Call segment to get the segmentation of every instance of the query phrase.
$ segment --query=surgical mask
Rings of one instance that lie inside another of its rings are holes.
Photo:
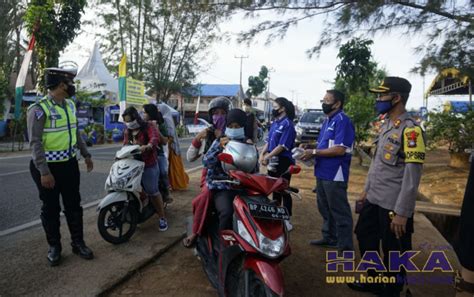
[[[241,128],[226,128],[225,133],[226,137],[227,136],[231,139],[244,139],[245,137],[244,129],[243,127]]]
[[[281,109],[273,109],[272,111],[272,115],[275,119],[276,118],[283,112],[279,110]]]
[[[326,115],[332,112],[333,110],[333,106],[334,108],[335,103],[329,104],[323,103],[322,106],[323,111]]]
[[[222,131],[224,131],[225,127],[225,115],[218,115],[216,114],[212,116],[213,122],[214,125],[216,129],[218,129]]]
[[[375,108],[378,114],[384,114],[388,112],[393,108],[392,100],[386,101],[376,101]]]
[[[127,122],[124,124],[126,125],[128,129],[133,130],[140,128],[140,126],[138,122],[136,121],[138,120],[133,120],[135,121]]]
[[[66,91],[68,95],[68,97],[73,97],[76,93],[76,89],[74,85],[69,84],[67,85],[67,89]]]

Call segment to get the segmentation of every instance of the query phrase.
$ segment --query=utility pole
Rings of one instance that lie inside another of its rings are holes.
[[[249,58],[249,56],[235,56],[236,59],[240,59],[240,86],[242,86],[242,73],[243,59]]]
[[[275,69],[271,67],[269,68],[268,69],[268,78],[267,89],[265,93],[265,105],[264,116],[265,118],[269,123],[270,119],[270,105],[269,101],[270,85],[270,77],[271,79],[270,73],[275,72]]]

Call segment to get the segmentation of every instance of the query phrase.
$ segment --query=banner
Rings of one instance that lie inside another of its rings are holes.
[[[127,104],[139,105],[143,105],[149,103],[147,99],[145,97],[145,89],[144,82],[130,78],[127,78],[126,81],[126,100]]]
[[[18,120],[20,116],[21,112],[21,105],[23,97],[24,90],[24,86],[26,79],[27,74],[33,51],[35,40],[34,34],[33,33],[29,43],[28,49],[23,60],[17,79],[15,89],[15,119]]]
[[[123,123],[122,115],[126,108],[126,54],[124,54],[120,62],[119,67],[119,76],[118,80],[119,90],[119,100],[120,112],[119,121]]]

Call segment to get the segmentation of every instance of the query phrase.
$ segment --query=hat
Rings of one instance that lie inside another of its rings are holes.
[[[399,93],[410,93],[411,89],[411,85],[409,81],[403,78],[399,77],[385,77],[383,81],[379,87],[369,89],[370,92],[375,93],[390,93],[394,92]]]
[[[232,109],[227,113],[226,120],[227,125],[232,124],[230,123],[235,123],[239,124],[240,127],[244,127],[246,120],[246,114],[243,110],[239,109]]]
[[[46,87],[49,88],[56,86],[60,83],[67,80],[72,81],[76,75],[77,71],[74,69],[49,68],[48,68],[46,68],[45,71],[45,79]]]

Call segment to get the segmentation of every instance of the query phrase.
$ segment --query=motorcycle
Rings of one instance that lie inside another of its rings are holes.
[[[196,245],[197,256],[201,259],[204,271],[212,285],[218,290],[219,296],[284,296],[283,276],[279,263],[285,258],[291,254],[288,232],[284,223],[289,217],[288,209],[279,206],[267,197],[274,192],[281,192],[298,193],[298,189],[289,187],[287,180],[282,178],[276,178],[260,174],[252,174],[237,170],[229,170],[230,179],[216,181],[230,184],[239,191],[233,202],[234,211],[233,220],[233,230],[218,231],[218,214],[212,210],[207,220],[207,230],[197,238]],[[233,164],[233,156],[224,152],[218,155],[218,159],[224,164]],[[300,172],[301,168],[297,166],[290,166],[288,173],[295,174]]]
[[[112,166],[108,177],[105,184],[105,189],[108,193],[100,202],[97,208],[99,213],[97,222],[99,232],[103,239],[112,244],[120,244],[126,242],[132,237],[136,230],[137,225],[146,221],[156,212],[148,196],[143,193],[141,185],[141,180],[144,169],[144,162],[135,159],[136,156],[141,154],[139,145],[131,145],[122,147],[116,154],[116,161]]]

